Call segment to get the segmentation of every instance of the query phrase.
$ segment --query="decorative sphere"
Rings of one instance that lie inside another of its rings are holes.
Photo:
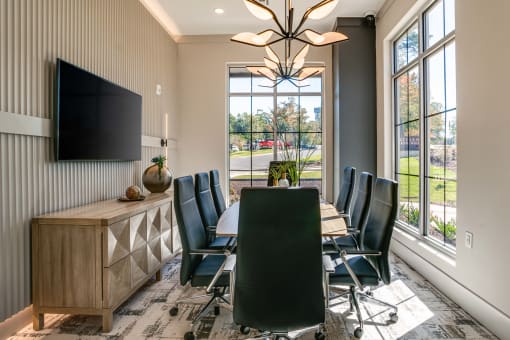
[[[141,191],[139,187],[135,185],[134,185],[127,188],[125,193],[127,198],[130,199],[137,199],[140,197]]]

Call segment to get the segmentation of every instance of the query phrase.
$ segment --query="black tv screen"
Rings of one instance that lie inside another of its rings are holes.
[[[57,160],[141,160],[141,125],[142,97],[137,94],[60,59],[57,59],[56,82],[56,112],[55,116],[56,156]]]

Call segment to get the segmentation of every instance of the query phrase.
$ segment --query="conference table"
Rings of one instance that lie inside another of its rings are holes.
[[[331,204],[325,203],[320,203],[321,223],[321,230],[322,236],[331,238],[336,237],[345,236],[347,233],[347,227],[344,219],[338,213],[335,207]],[[219,236],[236,237],[238,233],[239,206],[240,206],[239,202],[236,202],[226,209],[220,217],[216,229],[216,235]]]

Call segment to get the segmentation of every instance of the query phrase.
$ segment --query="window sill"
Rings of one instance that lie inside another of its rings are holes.
[[[440,244],[434,239],[430,237],[421,235],[418,230],[408,226],[398,221],[395,224],[397,232],[393,235],[399,242],[408,247],[414,252],[422,256],[426,254],[427,258],[431,255],[438,258],[441,262],[445,262],[450,265],[455,265],[456,261],[456,253],[453,248],[444,246]]]

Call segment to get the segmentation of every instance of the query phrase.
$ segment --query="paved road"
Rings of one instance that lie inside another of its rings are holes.
[[[273,153],[269,153],[265,154],[255,155],[252,158],[252,164],[250,164],[250,156],[236,157],[230,159],[230,168],[237,170],[249,170],[251,166],[251,168],[255,170],[261,170],[265,171],[268,169],[270,160],[273,160]],[[301,150],[301,157],[307,157],[309,150]],[[322,149],[318,148],[313,151],[312,155],[320,153]],[[239,172],[233,171],[231,175],[243,174],[243,172]],[[281,159],[281,151],[278,158]]]

